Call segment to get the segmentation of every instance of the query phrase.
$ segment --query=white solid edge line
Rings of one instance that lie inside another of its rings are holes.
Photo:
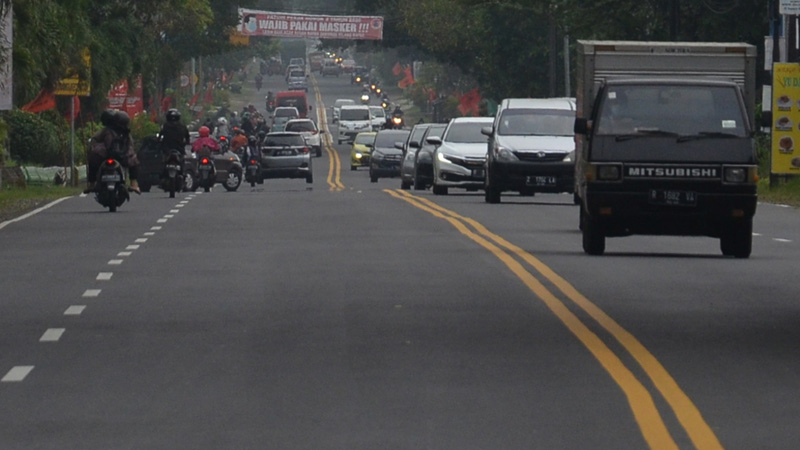
[[[24,380],[27,376],[34,368],[34,366],[14,366],[0,381],[1,382],[20,382]]]
[[[46,205],[36,209],[21,216],[13,219],[10,219],[1,223],[0,224],[0,230],[7,226],[13,223],[21,221],[41,212],[71,197],[63,197],[51,202]]]

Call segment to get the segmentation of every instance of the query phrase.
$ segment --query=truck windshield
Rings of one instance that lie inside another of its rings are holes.
[[[599,107],[596,126],[596,135],[638,135],[687,136],[715,134],[742,137],[747,135],[744,114],[734,87],[721,86],[651,85],[613,85],[606,89]]]
[[[563,136],[574,136],[573,130],[575,119],[575,112],[567,110],[547,109],[507,109],[502,115],[498,129],[498,135],[508,135]]]

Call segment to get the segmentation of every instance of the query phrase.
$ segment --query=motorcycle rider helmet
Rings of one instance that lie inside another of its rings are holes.
[[[242,114],[242,119],[247,120],[249,120],[250,116],[250,113],[248,112],[246,112]]]
[[[109,109],[105,109],[101,114],[100,119],[102,125],[106,127],[111,127],[113,124],[114,114],[114,110]]]
[[[257,140],[255,136],[253,135],[252,135],[248,137],[248,144],[252,145],[256,145],[257,144]]]
[[[209,137],[210,133],[210,129],[209,128],[205,126],[201,126],[198,131],[199,131],[199,136],[202,137]]]
[[[176,122],[180,121],[181,117],[181,113],[177,109],[173,108],[167,111],[166,116],[166,120],[169,122]]]
[[[117,131],[122,132],[130,132],[130,125],[131,121],[130,117],[126,112],[122,111],[116,111],[114,114],[113,126]]]
[[[217,124],[221,126],[227,125],[227,120],[225,117],[221,117],[217,119]]]

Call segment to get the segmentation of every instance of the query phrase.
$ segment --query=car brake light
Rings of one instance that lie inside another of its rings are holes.
[[[302,148],[301,152],[304,153],[309,153],[309,148],[307,147],[303,147],[305,148]]]

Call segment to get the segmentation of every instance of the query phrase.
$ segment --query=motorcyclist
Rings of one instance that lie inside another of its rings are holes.
[[[176,109],[171,109],[167,111],[166,120],[160,131],[160,148],[165,158],[169,154],[170,150],[178,150],[183,156],[185,147],[190,144],[190,136],[188,128],[181,122],[181,113]]]
[[[105,158],[113,157],[124,167],[128,168],[130,183],[128,190],[138,194],[142,193],[137,183],[139,162],[133,146],[133,141],[130,135],[130,118],[126,112],[114,110],[106,110],[101,115],[101,122],[105,127],[91,138],[90,150],[87,156],[87,187],[83,192],[87,194],[95,190],[98,172]]]
[[[251,135],[254,131],[254,124],[251,120],[251,112],[247,112],[242,115],[242,121],[241,128],[245,133],[247,135]]]
[[[255,82],[257,90],[258,91],[260,91],[261,87],[262,87],[263,77],[260,73],[257,73],[255,77]]]
[[[205,156],[209,156],[206,152],[213,151],[219,152],[220,148],[216,140],[210,137],[210,132],[209,128],[205,126],[201,126],[198,131],[199,131],[199,137],[192,145],[192,151],[200,155]]]
[[[396,105],[394,111],[393,109],[392,116],[394,117],[398,117],[402,118],[404,116],[404,112],[403,111],[399,105]]]
[[[239,129],[237,133],[231,141],[231,149],[234,153],[238,153],[239,149],[247,145],[248,139],[245,133],[242,129]]]
[[[262,146],[266,139],[266,136],[268,132],[266,129],[262,129],[261,131],[260,129],[257,136],[258,144]]]
[[[256,159],[260,158],[260,153],[259,144],[258,140],[256,136],[251,136],[248,138],[248,142],[244,149],[243,160],[247,162],[251,159]]]
[[[240,126],[241,122],[239,118],[238,112],[234,111],[235,112],[232,112],[231,118],[229,122],[230,127],[236,128]]]
[[[228,137],[230,134],[228,123],[227,119],[225,117],[221,117],[217,119],[217,124],[215,132],[215,135],[218,139],[222,136]]]

